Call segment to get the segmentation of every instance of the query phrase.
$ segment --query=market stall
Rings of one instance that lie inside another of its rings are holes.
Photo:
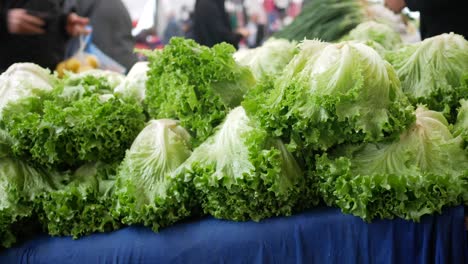
[[[365,263],[467,263],[468,259],[464,206],[468,205],[468,42],[462,35],[446,33],[422,40],[407,37],[412,27],[406,21],[364,1],[307,0],[298,18],[256,48],[238,49],[226,42],[205,47],[191,38],[173,37],[160,48],[141,52],[148,61],[135,64],[128,72],[106,66],[106,57],[96,55],[83,38],[78,52],[52,71],[33,63],[15,63],[0,75],[0,251],[0,263]]]

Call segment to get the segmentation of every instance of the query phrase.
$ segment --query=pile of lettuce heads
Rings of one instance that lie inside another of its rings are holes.
[[[371,22],[360,25],[340,42],[330,43],[317,40],[304,40],[297,43],[275,38],[256,49],[236,52],[232,46],[223,43],[210,48],[182,38],[174,38],[164,49],[149,53],[149,63],[139,63],[125,76],[100,70],[79,74],[68,73],[62,78],[34,64],[15,64],[0,76],[0,247],[7,247],[42,230],[54,236],[71,236],[76,238],[96,232],[107,232],[130,225],[145,225],[157,231],[183,220],[208,215],[234,221],[259,221],[270,217],[291,215],[324,203],[368,221],[381,218],[402,218],[417,221],[424,215],[438,213],[445,207],[468,203],[468,44],[461,35],[445,34],[410,45],[404,44],[390,28]],[[388,34],[377,34],[382,27]]]

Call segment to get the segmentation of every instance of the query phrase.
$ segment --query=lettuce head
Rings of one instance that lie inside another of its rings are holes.
[[[418,221],[424,215],[440,212],[444,206],[455,206],[467,201],[468,195],[468,155],[462,148],[460,138],[452,135],[447,121],[442,114],[420,106],[416,111],[416,120],[397,140],[381,143],[370,143],[340,146],[330,154],[325,154],[317,159],[317,169],[316,174],[320,182],[320,191],[327,204],[340,207],[345,213],[350,213],[369,221],[375,218],[392,218],[396,217]]]
[[[381,58],[376,51],[364,44],[352,42],[344,42],[336,44],[330,44],[318,41],[304,41],[300,46],[300,51],[286,67],[282,74],[275,82],[273,89],[260,93],[255,97],[249,97],[243,104],[248,113],[260,122],[262,126],[275,136],[282,137],[286,142],[308,150],[326,150],[331,147],[346,142],[378,141],[389,136],[397,136],[409,124],[415,119],[412,108],[401,90],[400,83],[392,66]]]
[[[468,94],[468,41],[464,39],[461,35],[451,33],[449,34],[444,34],[429,38],[419,43],[408,45],[396,51],[388,56],[388,59],[395,68],[398,75],[401,81],[403,90],[411,101],[415,104],[421,103],[426,105],[431,109],[437,111],[442,111],[451,123],[455,121],[458,102]]]
[[[299,201],[306,191],[304,175],[298,164],[281,140],[269,136],[265,130],[255,125],[248,117],[242,107],[237,107],[230,112],[224,121],[217,129],[216,133],[195,149],[193,153],[177,172],[186,178],[192,179],[195,187],[202,198],[202,205],[205,213],[211,214],[215,217],[239,221],[250,220],[258,221],[268,217],[280,215],[289,215],[294,212]],[[308,200],[311,205],[318,200],[315,196]]]
[[[183,218],[190,216],[197,206],[196,197],[192,183],[182,178],[174,177],[173,172],[191,155],[190,134],[174,120],[165,119],[163,120],[151,120],[139,134],[126,154],[125,158],[118,171],[114,210],[115,214],[126,224],[141,224],[151,227],[156,232],[162,227],[167,226]]]

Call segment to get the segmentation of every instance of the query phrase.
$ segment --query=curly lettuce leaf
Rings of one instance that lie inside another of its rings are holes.
[[[403,90],[414,105],[419,103],[427,105],[431,109],[437,111],[442,111],[451,124],[456,118],[456,111],[459,100],[465,97],[468,93],[468,41],[461,36],[451,33],[436,36],[415,44],[409,45],[398,50],[388,56],[388,59],[395,68],[398,75],[401,81]]]
[[[246,91],[255,84],[255,79],[247,67],[239,66],[233,58],[234,49],[231,45],[225,44],[216,45],[212,48],[199,45],[192,40],[187,40],[179,38],[172,38],[170,44],[166,46],[162,52],[158,51],[156,56],[150,56],[150,71],[149,69],[145,103],[148,107],[148,111],[151,117],[156,119],[169,118],[180,120],[182,126],[188,129],[194,137],[194,146],[202,142],[213,133],[213,128],[220,124],[230,109],[239,105]]]
[[[2,110],[11,102],[15,102],[25,97],[33,95],[37,91],[50,91],[57,82],[57,78],[51,75],[50,71],[32,63],[16,63],[9,67],[0,77],[0,115],[2,115]]]
[[[29,166],[25,163],[21,161],[6,157],[0,158],[0,247],[10,247],[29,230],[25,223],[29,223],[38,208],[36,206],[45,193],[49,191],[54,187],[54,183],[44,172],[35,169]]]
[[[115,230],[120,226],[120,222],[112,216],[111,212],[116,166],[98,162],[84,165],[74,172],[67,183],[47,193],[41,200],[42,213],[39,215],[39,219],[50,235],[55,236],[71,236],[75,239],[95,232],[107,232]]]
[[[234,57],[238,63],[249,67],[254,75],[257,81],[259,81],[265,78],[273,78],[280,74],[284,68],[294,56],[297,52],[296,43],[283,39],[276,39],[272,38],[267,41],[260,47],[249,50],[242,50],[235,53]]]
[[[455,136],[459,136],[463,139],[464,143],[464,147],[468,154],[468,99],[463,99],[461,100],[460,101],[460,106],[458,109],[457,120],[454,126],[454,134]]]
[[[112,91],[105,79],[88,76],[81,79],[70,79],[50,92],[44,92],[35,96],[27,97],[8,105],[4,110],[5,115],[2,121],[6,130],[15,141],[13,152],[19,158],[27,160],[37,165],[66,170],[75,169],[88,162],[102,161],[108,163],[118,162],[122,160],[126,150],[143,126],[146,118],[141,107],[133,102],[121,100],[119,97],[109,96],[108,91]]]
[[[408,125],[414,120],[413,110],[401,90],[399,81],[391,65],[385,61],[371,48],[361,43],[347,42],[335,44],[330,44],[317,41],[304,41],[301,45],[299,54],[295,56],[285,69],[282,76],[277,79],[273,89],[256,98],[249,96],[243,104],[249,114],[259,121],[263,127],[275,136],[280,137],[288,143],[292,143],[301,149],[312,150],[326,150],[331,147],[346,142],[372,142],[379,141],[389,136],[396,137]]]
[[[214,135],[197,148],[190,157],[180,168],[177,173],[189,179],[193,179],[196,188],[202,198],[202,205],[204,212],[213,215],[214,217],[239,221],[251,220],[258,221],[268,217],[280,215],[290,215],[295,211],[298,201],[305,192],[304,177],[303,172],[291,154],[280,140],[270,137],[264,130],[255,126],[247,116],[243,108],[239,107],[232,110]],[[316,201],[316,197],[312,197],[308,202],[312,204]]]
[[[382,143],[372,143],[353,145],[346,145],[338,148],[330,155],[325,154],[318,158],[316,175],[320,180],[320,192],[328,205],[335,205],[339,207],[346,213],[350,213],[369,221],[378,218],[387,218],[391,219],[395,217],[418,221],[423,215],[440,212],[444,206],[458,205],[468,200],[468,156],[461,147],[461,142],[459,138],[454,138],[450,132],[447,121],[441,113],[428,110],[420,106],[416,111],[416,122],[403,133],[398,141]]]
[[[183,218],[190,216],[196,204],[196,197],[191,183],[183,183],[170,175],[191,155],[190,134],[175,121],[166,119],[167,120],[151,120],[134,141],[131,147],[127,152],[124,160],[120,167],[118,172],[115,196],[114,213],[126,224],[141,224],[151,227],[156,232],[162,227],[168,226]]]

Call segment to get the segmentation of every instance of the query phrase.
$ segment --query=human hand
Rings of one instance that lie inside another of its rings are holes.
[[[396,13],[400,13],[405,6],[406,8],[406,4],[404,0],[385,0],[385,6],[391,10]]]
[[[250,34],[249,30],[248,30],[245,28],[238,28],[236,32],[241,35],[241,36],[245,38],[249,36]]]
[[[9,9],[7,16],[7,26],[8,32],[12,34],[33,35],[44,34],[45,30],[42,28],[45,24],[44,20],[32,15],[28,14],[26,9],[22,9],[17,8],[15,9]]]
[[[84,34],[88,34],[89,32],[86,28],[89,22],[89,18],[79,17],[76,13],[72,13],[67,16],[66,26],[66,30],[69,35],[73,37],[80,36],[78,35]]]

